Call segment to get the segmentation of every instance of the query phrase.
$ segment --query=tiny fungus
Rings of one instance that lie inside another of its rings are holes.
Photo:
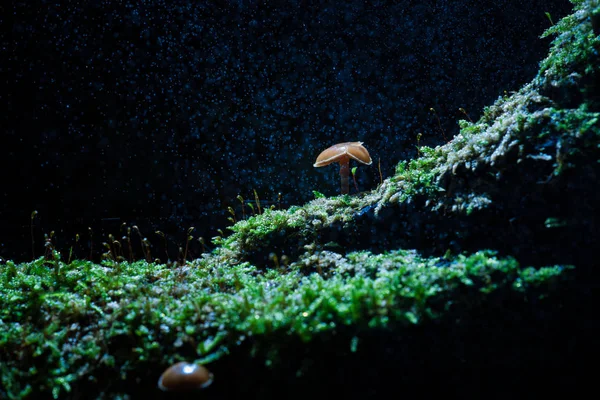
[[[320,167],[328,165],[335,162],[339,162],[340,166],[341,188],[341,193],[345,194],[349,193],[349,177],[350,173],[349,164],[350,158],[363,164],[370,165],[372,162],[371,158],[366,148],[362,146],[362,142],[348,142],[337,144],[328,148],[319,154],[313,167]]]
[[[213,374],[204,366],[196,364],[184,362],[178,362],[165,370],[159,379],[158,386],[162,391],[182,392],[205,388],[211,384],[213,380]]]

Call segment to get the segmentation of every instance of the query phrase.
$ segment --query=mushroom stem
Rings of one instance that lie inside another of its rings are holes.
[[[345,157],[339,161],[340,165],[341,188],[341,193],[342,195],[350,193],[349,192],[349,176],[350,172],[349,165],[349,157]]]

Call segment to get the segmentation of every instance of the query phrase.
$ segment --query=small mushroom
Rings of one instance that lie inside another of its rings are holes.
[[[158,386],[162,391],[182,392],[205,388],[211,384],[213,380],[213,375],[207,368],[202,365],[184,362],[178,362],[165,370],[158,381]]]
[[[334,162],[339,162],[340,166],[341,188],[341,193],[345,194],[349,193],[349,174],[350,176],[349,160],[352,159],[366,165],[370,165],[372,162],[371,158],[366,148],[362,146],[363,142],[348,142],[344,143],[340,143],[332,146],[320,153],[313,167],[320,167],[328,165]]]

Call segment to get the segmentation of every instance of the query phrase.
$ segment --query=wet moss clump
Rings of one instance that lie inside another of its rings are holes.
[[[58,261],[56,270],[42,258],[30,263],[16,264],[9,262],[0,274],[2,330],[0,334],[3,395],[13,398],[49,393],[58,398],[74,392],[96,390],[98,395],[112,382],[115,387],[135,379],[153,381],[162,366],[185,358],[215,364],[215,371],[219,371],[219,360],[234,352],[238,358],[255,354],[257,364],[277,364],[287,357],[286,352],[302,343],[309,347],[312,340],[341,340],[349,344],[364,333],[374,330],[399,335],[417,325],[446,320],[448,312],[481,309],[491,296],[538,299],[552,294],[569,276],[570,266],[559,266],[537,269],[521,269],[514,259],[499,259],[488,251],[452,258],[423,258],[414,251],[399,250],[383,254],[354,252],[343,255],[329,251],[301,257],[289,266],[262,272],[248,263],[227,264],[210,257],[175,268],[144,262],[105,262],[101,265],[78,260],[68,264]],[[247,355],[238,353],[246,342],[250,343]],[[226,383],[226,372],[220,378]]]

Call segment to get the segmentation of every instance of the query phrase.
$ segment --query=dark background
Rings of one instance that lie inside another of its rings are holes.
[[[337,167],[312,168],[319,151],[338,142],[363,140],[374,161],[371,167],[359,167],[357,177],[360,191],[374,188],[379,182],[378,161],[384,178],[392,175],[396,162],[416,155],[417,133],[422,133],[420,144],[435,146],[449,140],[458,130],[457,120],[468,118],[457,109],[464,108],[473,120],[504,91],[511,92],[533,78],[550,42],[538,37],[551,23],[545,12],[549,12],[554,23],[572,9],[568,0],[430,1],[395,1],[359,1],[230,1],[226,2],[140,1],[23,1],[1,6],[0,67],[0,162],[2,186],[0,193],[0,257],[23,261],[44,253],[43,235],[55,231],[52,243],[65,257],[79,232],[81,239],[74,247],[76,257],[90,257],[89,226],[93,230],[94,258],[98,259],[110,232],[119,240],[125,227],[137,225],[150,242],[157,257],[164,253],[155,230],[166,232],[175,259],[178,246],[184,246],[187,228],[195,226],[194,238],[215,236],[229,224],[227,206],[233,206],[239,220],[242,209],[236,195],[253,202],[255,189],[264,208],[272,204],[283,207],[313,199],[313,189],[331,196],[340,191]],[[194,241],[188,255],[197,257],[202,247]],[[39,211],[33,222],[34,250],[31,241],[31,211]],[[133,234],[140,259],[139,238]]]

